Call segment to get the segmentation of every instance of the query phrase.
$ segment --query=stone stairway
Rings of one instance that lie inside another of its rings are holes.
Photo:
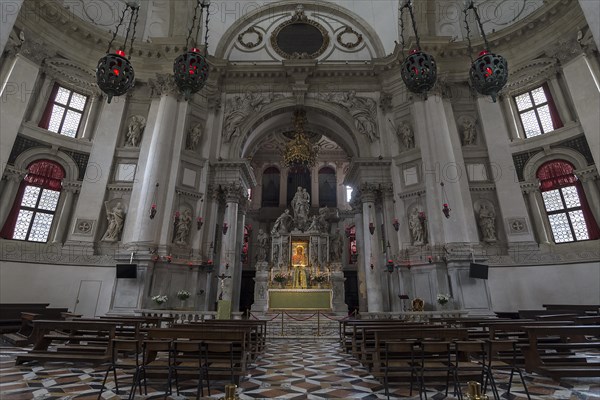
[[[347,316],[340,315],[330,312],[302,312],[289,312],[283,312],[283,321],[282,318],[282,312],[270,312],[260,316],[254,315],[257,319],[267,320],[267,337],[270,339],[316,339],[320,338],[327,339],[339,339],[339,321]]]

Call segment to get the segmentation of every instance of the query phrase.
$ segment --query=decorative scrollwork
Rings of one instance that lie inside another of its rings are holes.
[[[363,42],[363,36],[347,25],[337,36],[337,42],[345,48],[350,49],[354,49]],[[349,41],[344,43],[343,38],[344,34],[353,35],[356,37],[354,42]]]
[[[238,42],[244,47],[248,49],[251,49],[256,47],[262,43],[263,41],[263,34],[253,26],[251,26],[246,30],[238,35]],[[245,42],[243,38],[247,35],[250,35],[253,34],[257,35],[257,39],[256,42],[249,41]]]
[[[277,54],[286,59],[314,59],[322,55],[329,46],[330,40],[328,32],[322,25],[315,21],[309,19],[304,12],[303,6],[299,5],[291,19],[288,20],[279,25],[272,33],[270,39],[271,45]],[[279,46],[278,39],[280,33],[285,29],[295,24],[302,25],[308,25],[316,29],[320,32],[322,39],[322,43],[319,49],[311,53],[305,52],[294,52],[290,53],[284,50]]]

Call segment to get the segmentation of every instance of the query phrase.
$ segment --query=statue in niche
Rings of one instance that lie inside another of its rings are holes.
[[[175,244],[182,245],[188,245],[189,234],[191,229],[192,218],[190,209],[186,209],[177,223],[175,229],[174,240]]]
[[[128,147],[139,147],[140,142],[142,134],[146,124],[146,119],[140,115],[136,115],[131,117],[128,128],[127,136],[125,146]]]
[[[201,124],[198,124],[191,128],[188,132],[186,143],[186,148],[187,150],[196,151],[198,145],[202,136],[202,135],[203,130]]]
[[[330,261],[333,262],[341,261],[343,248],[343,239],[340,233],[340,229],[337,229],[335,234],[332,236],[330,244]]]
[[[471,118],[466,117],[461,120],[462,130],[463,146],[476,145],[477,134],[476,125],[475,121]]]
[[[483,241],[489,243],[493,243],[497,241],[496,230],[496,214],[493,205],[484,203],[479,207],[478,218],[478,223],[482,233],[483,237]]]
[[[305,188],[298,187],[295,195],[291,202],[291,205],[294,212],[294,219],[297,227],[302,230],[305,228],[309,218],[308,214],[310,209],[310,196]]]
[[[339,100],[339,104],[350,112],[355,121],[355,125],[359,132],[367,136],[367,137],[371,143],[375,141],[379,138],[376,121],[377,109],[375,100],[365,97],[357,97],[356,92],[352,90],[342,96]]]
[[[224,142],[226,143],[231,141],[233,137],[239,136],[239,127],[245,119],[253,113],[259,112],[263,107],[266,102],[262,94],[256,94],[248,91],[244,96],[235,96],[234,98],[227,101],[227,107],[228,113],[225,117],[224,128]]]
[[[111,210],[109,207],[108,202],[105,202],[105,206],[107,215],[108,225],[107,229],[101,240],[102,241],[110,242],[114,242],[118,241],[123,228],[125,216],[124,209],[119,201]]]
[[[404,121],[398,128],[396,132],[400,139],[405,150],[411,149],[415,147],[414,134],[411,126],[408,122]]]
[[[279,235],[287,233],[291,230],[293,221],[293,217],[290,213],[289,209],[286,209],[283,214],[279,216],[275,222],[271,231],[271,235]]]
[[[411,236],[413,241],[413,245],[423,245],[425,242],[425,236],[424,227],[422,222],[422,218],[419,215],[419,210],[414,206],[409,215],[409,228]]]
[[[266,261],[268,248],[269,236],[263,229],[259,229],[259,231],[257,237],[257,258],[256,258],[258,262],[262,262]]]

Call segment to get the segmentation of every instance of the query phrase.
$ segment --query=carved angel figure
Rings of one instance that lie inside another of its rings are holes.
[[[146,119],[139,115],[135,115],[131,117],[128,128],[127,136],[125,146],[130,147],[138,147],[141,141],[141,137],[146,124]]]
[[[202,134],[202,128],[201,124],[198,124],[191,128],[188,132],[186,143],[186,149],[188,150],[195,151],[200,141]]]
[[[111,210],[109,207],[107,202],[105,202],[106,211],[107,215],[108,225],[107,229],[101,240],[109,242],[115,242],[119,239],[119,235],[120,235],[123,228],[125,216],[124,209],[119,201]]]
[[[265,103],[265,99],[261,93],[257,94],[249,92],[243,96],[237,96],[227,101],[227,106],[226,108],[228,112],[225,117],[224,130],[224,142],[230,142],[232,138],[239,135],[239,128],[242,123],[250,114],[261,110]]]
[[[338,101],[340,105],[350,112],[354,119],[357,130],[361,133],[367,136],[370,142],[376,141],[379,137],[376,120],[377,114],[377,108],[375,100],[367,97],[357,97],[355,91],[349,91],[348,93],[341,95]]]

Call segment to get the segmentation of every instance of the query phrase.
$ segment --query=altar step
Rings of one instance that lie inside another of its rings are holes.
[[[268,321],[267,326],[267,337],[270,339],[316,339],[320,338],[327,339],[339,339],[339,320],[343,319],[347,316],[329,312],[288,312],[280,313],[270,312],[257,317],[260,319]]]

